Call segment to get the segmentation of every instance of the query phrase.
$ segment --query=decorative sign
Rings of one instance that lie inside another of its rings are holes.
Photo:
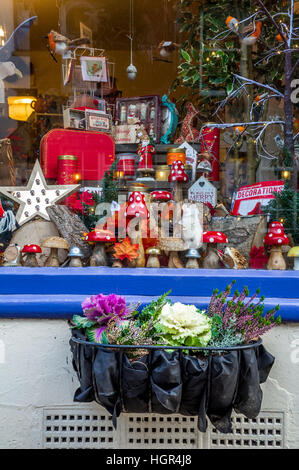
[[[136,125],[131,125],[127,124],[129,125],[122,125],[114,126],[113,129],[113,138],[115,142],[115,144],[127,144],[136,143],[137,139],[137,130]]]
[[[206,178],[202,176],[189,188],[188,195],[188,199],[192,201],[200,202],[209,206],[210,207],[215,207],[217,203],[217,190]]]
[[[284,185],[284,181],[267,181],[265,182],[258,183],[251,185],[247,185],[239,188],[239,189],[234,195],[232,203],[232,209],[231,214],[238,216],[244,216],[258,214],[262,213],[261,210],[261,206],[267,205],[271,200],[275,198],[275,193],[283,191]]]
[[[178,147],[180,148],[184,148],[186,151],[186,165],[191,165],[192,167],[192,181],[194,181],[196,176],[197,156],[197,152],[191,145],[186,142],[183,143],[183,144]]]
[[[111,122],[110,117],[108,114],[104,114],[100,111],[94,110],[88,110],[88,108],[85,112],[86,120],[86,129],[89,130],[94,131],[109,132],[107,133],[111,132]]]
[[[80,184],[68,185],[54,185],[48,186],[38,160],[37,159],[26,188],[13,186],[9,187],[0,187],[0,193],[19,204],[19,208],[16,215],[17,222],[21,225],[31,220],[36,216],[39,216],[47,220],[50,220],[46,208],[62,200],[80,188]]]

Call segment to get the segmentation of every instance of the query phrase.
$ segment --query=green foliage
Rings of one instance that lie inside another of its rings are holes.
[[[88,318],[77,315],[74,315],[72,321],[72,328],[78,328],[78,329],[91,327],[91,326],[95,325],[95,322],[91,320],[88,319]]]
[[[242,334],[236,333],[235,326],[235,319],[231,320],[230,325],[225,327],[223,324],[223,319],[221,315],[216,314],[212,318],[212,338],[209,345],[211,345],[218,348],[231,347],[235,346],[242,343],[243,339]]]
[[[117,201],[118,195],[118,190],[114,180],[113,179],[113,172],[116,170],[117,164],[116,160],[115,160],[108,171],[106,171],[102,180],[101,186],[102,188],[102,194],[100,199],[99,202],[108,202]]]
[[[138,314],[137,319],[137,325],[140,326],[147,323],[152,317],[155,321],[158,318],[161,312],[163,305],[167,302],[171,302],[169,301],[171,300],[167,299],[168,295],[172,292],[171,291],[170,289],[169,291],[165,293],[156,300],[153,300],[150,304],[143,308],[141,312]]]
[[[254,11],[254,2],[247,0],[240,2],[233,0],[181,0],[178,4],[180,15],[177,21],[183,38],[181,50],[182,61],[178,68],[177,78],[172,85],[172,89],[182,88],[181,103],[190,100],[204,112],[215,110],[215,104],[219,101],[215,97],[222,99],[234,89],[233,73],[240,73],[241,49],[239,38],[233,34],[223,40],[216,36],[228,30],[225,21],[229,14],[241,20],[250,16]],[[281,89],[284,70],[284,59],[283,54],[275,54],[269,65],[263,60],[254,67],[253,79],[274,85]],[[257,45],[257,51],[252,53],[253,63],[258,62],[266,51],[277,45],[276,37],[277,33],[274,27],[269,21],[265,20],[261,37]],[[265,0],[264,2],[272,14],[287,10],[283,0],[274,2],[270,0]]]
[[[80,214],[81,213],[77,213],[89,231],[93,230],[96,225],[98,220],[98,216],[95,213],[95,208],[100,201],[100,197],[97,193],[93,193],[92,196],[94,202],[94,206],[91,207],[83,202],[82,203],[83,209],[84,207],[84,212]]]
[[[266,213],[270,215],[270,221],[278,221],[282,220],[284,225],[284,229],[286,234],[291,234],[295,244],[299,244],[299,193],[290,188],[289,184],[286,182],[284,189],[280,193],[276,193],[275,199],[274,199],[265,207],[261,207],[265,214]]]

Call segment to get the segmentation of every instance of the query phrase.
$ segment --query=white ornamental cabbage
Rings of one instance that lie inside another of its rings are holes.
[[[159,323],[164,337],[167,342],[172,345],[176,345],[195,346],[202,347],[206,346],[212,337],[211,324],[211,320],[204,312],[200,312],[195,305],[187,305],[177,302],[172,305],[167,302],[163,307],[159,319]]]

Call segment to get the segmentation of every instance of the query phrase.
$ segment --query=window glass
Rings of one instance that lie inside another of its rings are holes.
[[[183,268],[296,269],[296,246],[299,242],[297,197],[299,142],[299,83],[298,74],[299,2],[292,0],[271,1],[181,0],[1,0],[0,16],[0,168],[2,216],[0,231],[3,252],[15,243],[22,247],[33,244],[45,248],[37,256],[37,264],[70,265],[144,266]],[[59,245],[59,259],[49,259],[50,246],[42,246],[43,240],[55,236],[67,240],[67,248]],[[82,220],[76,245],[80,252],[80,256],[67,257],[72,244],[67,232],[75,226],[75,215]],[[16,262],[37,265],[27,251]],[[102,247],[95,257],[90,256],[94,246]],[[63,217],[60,213],[62,205],[67,207]],[[13,263],[4,253],[6,264]],[[40,236],[36,225],[43,226]]]

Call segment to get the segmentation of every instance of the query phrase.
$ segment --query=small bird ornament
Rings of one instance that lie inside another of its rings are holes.
[[[247,30],[245,30],[245,34],[241,37],[241,43],[247,45],[247,46],[251,46],[255,45],[259,38],[261,34],[262,27],[262,23],[263,22],[259,21],[249,26]],[[248,32],[249,29],[249,34]]]
[[[235,17],[229,16],[228,16],[226,20],[226,24],[229,30],[233,31],[236,33],[237,33],[239,29],[239,22]]]
[[[228,16],[226,20],[226,24],[228,29],[238,35],[241,43],[248,46],[252,46],[256,43],[259,38],[261,34],[262,28],[262,21],[253,22],[249,26],[245,27],[241,33],[240,23],[236,17]]]
[[[62,56],[72,49],[79,46],[86,45],[90,44],[90,39],[86,37],[79,38],[71,40],[57,32],[53,30],[51,30],[47,37],[48,39],[48,48],[53,59],[57,62],[55,55],[57,54]]]

